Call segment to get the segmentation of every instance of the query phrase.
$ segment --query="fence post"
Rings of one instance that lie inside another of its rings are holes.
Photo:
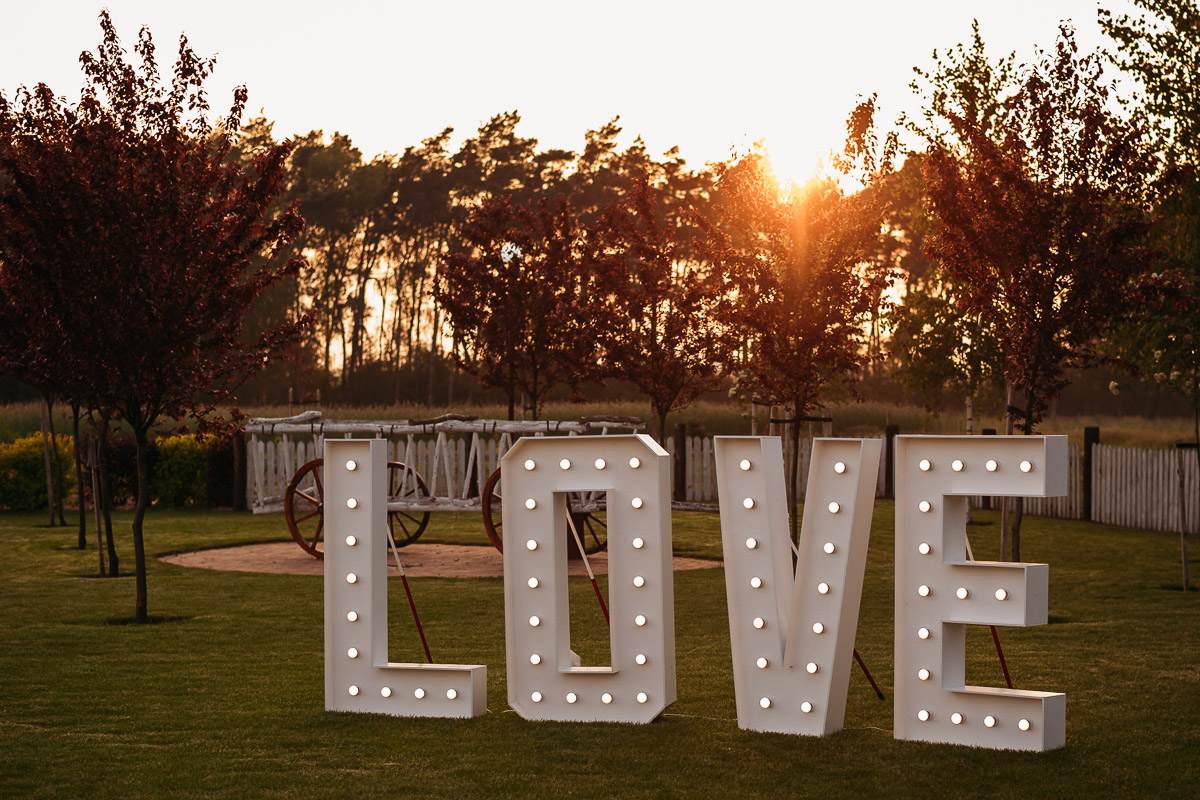
[[[1082,471],[1082,485],[1083,519],[1088,522],[1093,519],[1092,503],[1093,497],[1094,448],[1100,441],[1100,427],[1089,426],[1084,428],[1083,458]]]
[[[890,424],[885,426],[885,474],[884,495],[885,499],[894,499],[895,495],[894,489],[895,473],[895,438],[899,433],[899,425]]]
[[[686,482],[687,446],[686,423],[676,423],[674,427],[674,475],[673,500],[682,501],[686,500],[686,494],[687,486]]]
[[[1182,576],[1182,591],[1189,592],[1188,539],[1188,530],[1186,514],[1185,476],[1185,461],[1184,450],[1190,448],[1194,449],[1196,445],[1192,443],[1185,443],[1177,440],[1175,444],[1176,448],[1176,465],[1179,488],[1179,526],[1181,550]]]

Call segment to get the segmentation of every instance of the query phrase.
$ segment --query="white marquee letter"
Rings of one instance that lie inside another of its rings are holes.
[[[486,666],[474,665],[393,664],[388,662],[387,604],[386,442],[379,440],[344,440],[326,440],[324,460],[325,516],[324,586],[325,608],[325,687],[326,709],[428,717],[472,717],[486,713]]]
[[[611,721],[649,723],[676,698],[669,454],[647,436],[522,437],[504,456],[502,478],[508,700],[511,707],[528,720]],[[566,493],[577,491],[606,491],[607,509],[611,667],[571,666],[567,572]]]
[[[823,735],[842,729],[881,449],[880,440],[818,439],[814,441],[796,570],[793,577],[782,452],[779,438],[716,437],[715,446],[738,727],[760,731]]]
[[[1048,565],[966,561],[966,499],[968,495],[1055,496],[1067,493],[1067,437],[997,436],[984,437],[903,436],[896,439],[895,738],[1038,751],[1061,747],[1065,742],[1065,694],[965,685],[965,625],[1032,626],[1047,622]]]

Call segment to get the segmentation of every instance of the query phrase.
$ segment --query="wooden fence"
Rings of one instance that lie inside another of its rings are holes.
[[[1176,450],[1113,447],[1096,444],[1092,455],[1092,521],[1158,531],[1178,532],[1180,508]],[[473,457],[469,439],[443,436],[442,439],[411,437],[389,440],[388,459],[410,463],[425,479],[431,495],[465,498],[477,495],[479,488],[496,466],[510,442],[482,437]],[[281,510],[282,496],[292,476],[304,462],[320,455],[323,437],[299,438],[285,436],[281,438],[255,438],[248,444],[247,497],[258,511]],[[1025,498],[1025,514],[1066,519],[1088,519],[1084,506],[1083,446],[1070,445],[1068,457],[1068,495],[1055,498]],[[688,437],[684,463],[686,493],[682,500],[699,503],[716,503],[718,498],[712,437]],[[1184,452],[1185,493],[1189,532],[1200,530],[1200,473],[1193,450]],[[808,474],[812,439],[801,441],[801,468],[798,479],[798,496],[803,497]],[[887,453],[886,441],[877,484],[877,497],[884,497]],[[985,498],[975,497],[976,508],[986,505]],[[675,444],[671,438],[666,447],[674,455]]]

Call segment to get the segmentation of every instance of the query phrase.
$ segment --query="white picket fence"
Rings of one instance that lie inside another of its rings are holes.
[[[1158,531],[1179,531],[1179,488],[1175,450],[1114,447],[1096,444],[1093,455],[1092,521]],[[507,437],[480,437],[473,457],[470,438],[443,435],[439,438],[409,436],[388,440],[388,459],[407,463],[424,477],[431,495],[452,498],[475,497],[512,441]],[[247,498],[257,511],[276,511],[282,509],[282,497],[292,476],[305,462],[320,455],[323,437],[285,437],[255,437],[248,443]],[[1066,519],[1085,519],[1083,492],[1083,446],[1071,445],[1068,456],[1068,494],[1052,498],[1025,498],[1025,514]],[[712,437],[688,436],[684,465],[686,472],[686,502],[716,503],[718,498]],[[1184,457],[1185,496],[1189,531],[1200,531],[1200,474],[1193,451]],[[813,440],[801,441],[801,468],[797,481],[798,496],[804,497]],[[885,496],[886,442],[877,483],[877,496]],[[674,455],[674,439],[667,442],[667,450]],[[976,507],[983,506],[984,497],[973,498]]]

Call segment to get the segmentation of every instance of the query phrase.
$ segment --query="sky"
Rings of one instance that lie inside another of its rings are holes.
[[[208,83],[213,112],[228,108],[233,86],[244,83],[249,89],[248,113],[274,119],[277,138],[318,130],[347,133],[367,157],[403,149],[452,126],[456,144],[494,114],[515,109],[522,114],[518,134],[538,139],[541,148],[580,149],[585,133],[620,115],[623,146],[640,134],[655,155],[676,146],[692,165],[721,159],[763,140],[781,176],[801,181],[842,138],[845,119],[859,95],[877,94],[885,121],[915,107],[909,87],[913,66],[930,66],[932,53],[969,39],[972,18],[979,18],[984,39],[994,57],[1016,50],[1018,62],[1032,59],[1035,45],[1052,46],[1060,19],[1072,19],[1084,51],[1107,43],[1098,28],[1096,0],[843,2],[672,2],[611,0],[601,3],[516,1],[496,2],[309,2],[109,0],[107,4],[126,49],[131,51],[141,25],[151,28],[162,69],[173,62],[181,32],[201,56],[217,55],[216,68]],[[54,2],[10,4],[0,23],[0,90],[10,97],[18,86],[45,82],[57,93],[77,100],[82,81],[77,56],[100,42],[99,1],[59,0]],[[1105,0],[1104,7],[1124,11],[1128,0]]]

